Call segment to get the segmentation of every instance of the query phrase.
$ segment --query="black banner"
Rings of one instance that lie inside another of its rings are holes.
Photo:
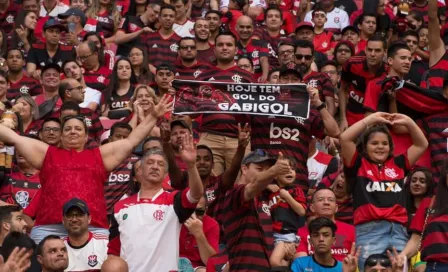
[[[287,117],[300,118],[306,119],[309,117],[310,105],[309,97],[305,84],[273,84],[241,83],[210,82],[183,80],[173,80],[172,85],[176,90],[174,114],[187,115],[205,113],[218,113],[241,114],[263,115]]]

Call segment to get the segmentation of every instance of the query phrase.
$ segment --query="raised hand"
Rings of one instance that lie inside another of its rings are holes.
[[[241,148],[246,148],[249,143],[250,139],[250,135],[251,129],[247,122],[243,128],[242,129],[240,124],[238,124],[238,146],[243,147]]]
[[[392,253],[388,250],[387,249],[387,254],[392,265],[392,271],[394,272],[403,271],[404,265],[406,261],[406,258],[402,255],[398,254],[398,253],[395,247],[393,247],[393,253]]]
[[[187,164],[193,167],[196,163],[197,152],[196,147],[193,140],[193,136],[190,134],[184,137],[182,143],[179,148],[179,154],[182,160]]]
[[[280,189],[278,185],[274,184],[271,184],[267,186],[267,190],[268,190],[274,193],[278,192]]]
[[[344,258],[343,263],[343,272],[353,272],[357,271],[358,265],[358,260],[360,255],[361,247],[356,248],[356,247],[355,243],[352,243],[352,246],[349,254]]]
[[[165,119],[166,120],[163,120],[160,126],[160,130],[161,138],[163,143],[169,143],[171,139],[171,133],[169,121]]]
[[[197,216],[193,213],[191,217],[184,223],[185,226],[188,230],[194,237],[198,237],[202,235],[203,233],[203,223],[199,218],[198,220]]]
[[[171,95],[169,95],[165,94],[160,100],[158,104],[156,106],[151,100],[150,102],[152,105],[151,115],[157,119],[165,115],[166,112],[172,111],[173,106],[174,102]]]
[[[372,125],[383,124],[392,125],[392,121],[394,117],[394,115],[386,112],[376,112],[363,119],[366,123],[366,124],[370,126]]]
[[[31,258],[32,253],[29,249],[25,248],[19,249],[17,246],[12,252],[8,258],[8,259],[5,263],[2,256],[0,256],[0,272],[25,272],[31,265],[30,256]]]
[[[272,166],[277,176],[280,175],[288,174],[290,171],[290,166],[288,161],[284,159],[283,153],[281,152],[279,152],[279,156],[274,166]]]
[[[317,88],[310,84],[310,85],[307,86],[307,90],[309,95],[310,101],[313,106],[320,106],[322,103],[319,96],[319,92]]]
[[[411,118],[406,115],[397,113],[393,114],[392,113],[391,120],[393,125],[406,125],[414,121]]]

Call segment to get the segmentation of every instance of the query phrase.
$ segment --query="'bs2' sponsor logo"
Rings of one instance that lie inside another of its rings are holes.
[[[277,141],[272,139],[279,139],[290,140],[294,141],[299,142],[299,137],[300,133],[299,129],[295,128],[284,127],[284,128],[277,127],[274,123],[271,123],[270,128],[270,140],[271,138],[270,144],[280,144],[283,142],[281,141]]]

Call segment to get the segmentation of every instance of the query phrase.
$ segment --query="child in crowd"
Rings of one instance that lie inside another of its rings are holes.
[[[320,52],[329,56],[333,55],[334,45],[334,38],[332,33],[324,29],[324,26],[327,21],[327,15],[324,10],[320,8],[316,8],[312,13],[312,21],[314,25],[314,33],[315,35],[313,41],[314,46],[316,51]]]

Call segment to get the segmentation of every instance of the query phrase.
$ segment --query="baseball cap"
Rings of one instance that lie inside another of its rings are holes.
[[[81,10],[78,8],[70,8],[65,12],[58,15],[58,18],[63,19],[67,18],[70,16],[77,16],[81,18],[81,23],[84,24],[87,19],[85,13]]]
[[[53,17],[50,17],[45,23],[43,29],[44,31],[50,28],[57,28],[61,30],[62,31],[66,31],[66,27],[60,23],[60,22],[57,18]]]
[[[185,120],[179,119],[175,120],[173,120],[170,124],[170,125],[171,131],[175,125],[180,126],[187,129],[191,131],[191,128],[190,127]]]
[[[57,63],[49,62],[48,62],[44,65],[46,66],[41,67],[41,72],[42,74],[47,70],[52,68],[57,70],[60,74],[62,72],[61,68]]]
[[[175,73],[175,67],[168,63],[162,63],[160,64],[156,67],[156,73],[161,70],[168,70],[174,73]]]
[[[280,68],[280,72],[279,76],[285,75],[288,74],[293,74],[297,75],[302,81],[302,76],[300,72],[296,69],[285,66],[285,65]]]
[[[349,30],[353,31],[359,35],[359,29],[352,25],[349,25],[344,28],[343,29],[341,33],[343,36],[345,32]]]
[[[302,28],[311,28],[309,29],[314,30],[314,26],[309,22],[302,22],[298,24],[295,30],[295,33]]]
[[[67,202],[63,205],[63,215],[65,215],[68,211],[70,209],[74,207],[79,208],[83,213],[88,214],[89,214],[89,210],[87,205],[86,202],[80,199],[76,198],[73,198]]]
[[[242,165],[247,165],[251,163],[259,163],[268,162],[272,164],[276,163],[276,159],[272,157],[265,151],[261,149],[256,149],[244,157],[242,161]]]

